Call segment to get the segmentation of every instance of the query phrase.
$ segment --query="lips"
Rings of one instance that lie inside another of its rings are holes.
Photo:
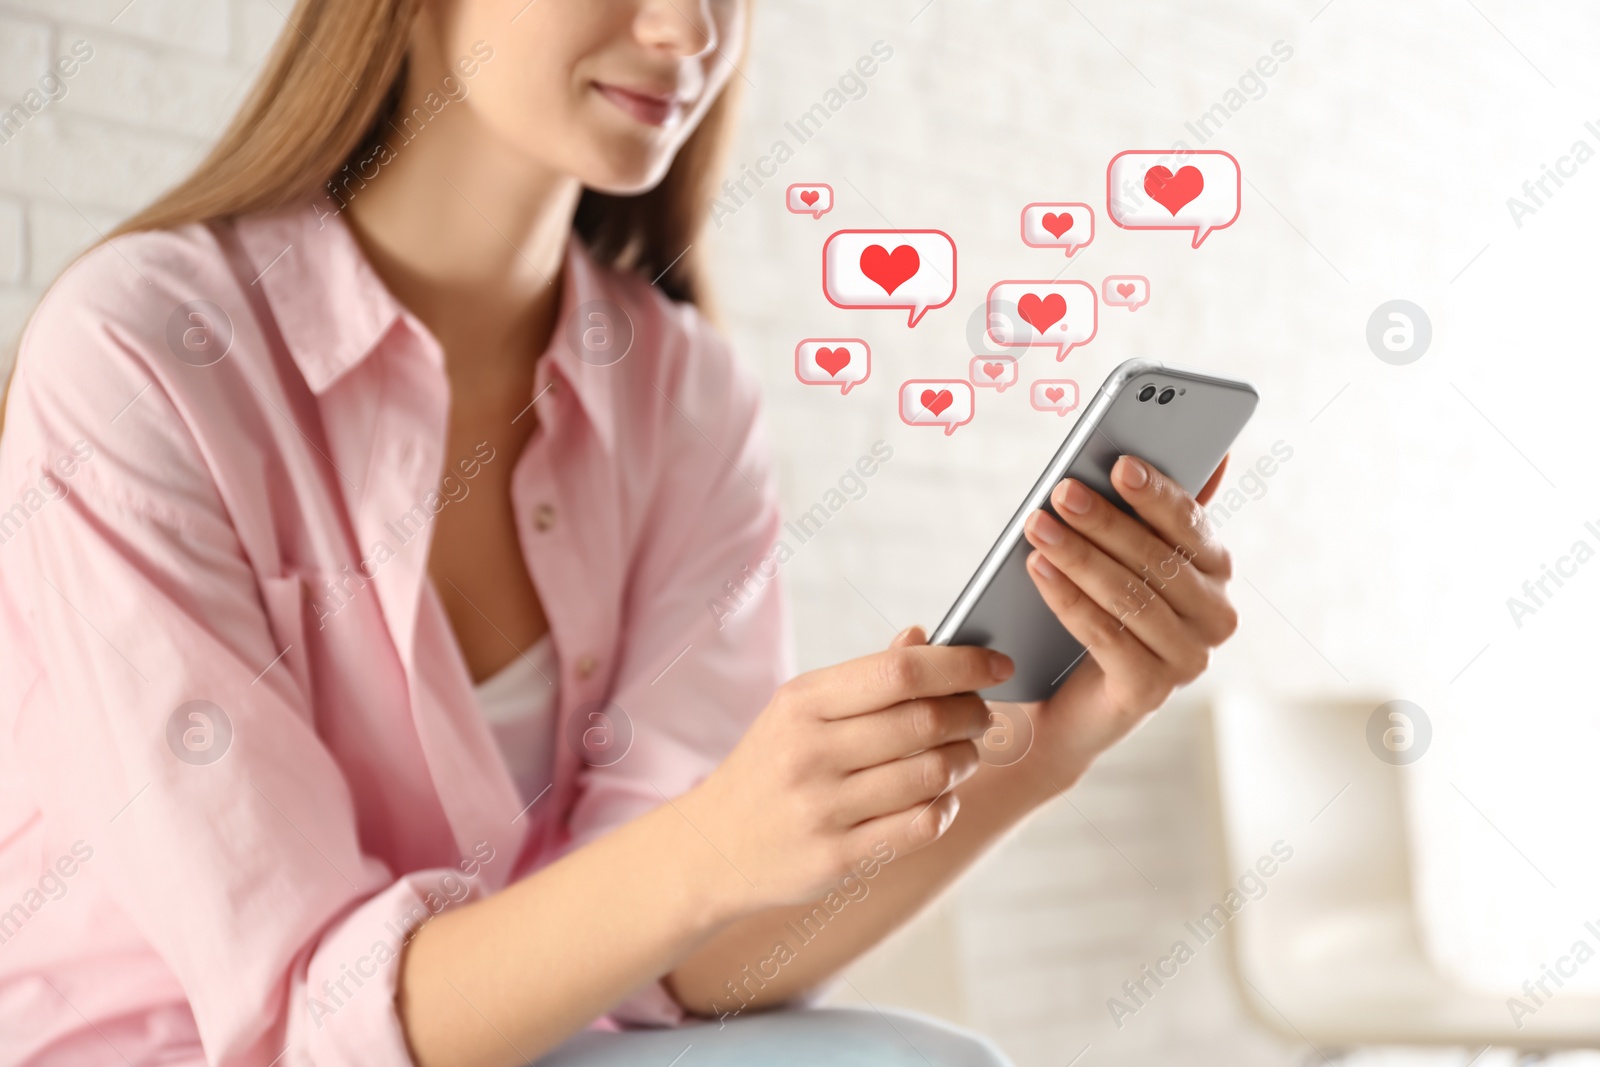
[[[596,82],[595,87],[598,92],[617,107],[638,121],[651,126],[664,127],[682,115],[683,103],[674,92],[665,93]]]

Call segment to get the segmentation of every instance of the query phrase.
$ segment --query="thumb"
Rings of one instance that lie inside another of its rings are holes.
[[[889,648],[896,648],[920,645],[925,645],[927,641],[926,633],[920,625],[913,625],[897,634],[891,642]]]

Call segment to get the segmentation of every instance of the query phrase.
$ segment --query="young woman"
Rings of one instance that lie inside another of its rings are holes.
[[[774,544],[780,521],[754,385],[695,309],[707,294],[693,245],[727,116],[747,12],[739,0],[300,0],[249,104],[195,174],[67,270],[38,308],[20,347],[0,453],[0,697],[7,782],[0,805],[0,1062],[256,1064],[665,1064],[692,1045],[692,1063],[1000,1063],[991,1044],[928,1020],[874,1011],[785,1011],[922,908],[980,854],[1203,668],[1236,623],[1223,589],[1230,567],[1194,500],[1135,458],[1119,461],[1118,486],[1148,527],[1070,482],[1031,526],[1034,581],[1092,658],[1032,718],[1033,747],[1013,766],[981,765],[975,744],[990,720],[975,692],[1008,676],[1009,661],[981,649],[932,647],[912,628],[884,652],[790,679],[778,586],[748,587],[732,614],[705,606]],[[1119,609],[1142,566],[1172,559],[1176,545],[1189,563],[1135,614]]]

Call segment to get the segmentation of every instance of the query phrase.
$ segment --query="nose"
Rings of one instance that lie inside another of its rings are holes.
[[[641,6],[634,25],[635,38],[648,49],[666,52],[677,58],[692,58],[715,51],[718,45],[718,28],[711,11],[712,0],[647,0]]]

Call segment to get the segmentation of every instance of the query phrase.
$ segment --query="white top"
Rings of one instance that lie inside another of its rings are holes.
[[[475,687],[478,704],[493,733],[506,764],[524,802],[532,803],[551,782],[553,767],[556,691],[559,666],[548,634],[496,673]]]

